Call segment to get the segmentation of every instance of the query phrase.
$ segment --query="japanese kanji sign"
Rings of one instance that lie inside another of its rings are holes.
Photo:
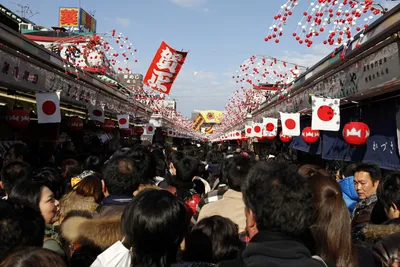
[[[158,91],[165,94],[169,94],[173,83],[177,76],[187,56],[187,52],[181,52],[177,51],[164,42],[162,42],[160,47],[157,52],[144,79],[144,83],[154,90]]]

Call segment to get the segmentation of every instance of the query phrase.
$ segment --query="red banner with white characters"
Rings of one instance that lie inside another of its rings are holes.
[[[187,52],[181,52],[177,51],[171,47],[163,41],[160,46],[152,62],[144,79],[144,83],[154,90],[158,91],[165,94],[169,94],[173,83],[177,76],[187,56]]]

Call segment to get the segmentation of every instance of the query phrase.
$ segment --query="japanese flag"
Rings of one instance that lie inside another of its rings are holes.
[[[61,122],[60,101],[60,94],[61,93],[58,92],[54,93],[37,93],[36,96],[37,107],[38,121],[39,124],[52,123],[57,123]]]
[[[340,127],[340,99],[333,99],[321,98],[312,96],[312,124],[311,126],[313,130],[337,131],[339,131]]]
[[[249,137],[262,137],[263,131],[263,125],[261,124],[255,123],[254,122],[252,126],[246,126],[246,136]]]
[[[148,124],[146,127],[146,134],[149,135],[154,135],[155,133],[156,127],[152,124]]]
[[[120,129],[128,129],[129,127],[129,115],[127,114],[123,114],[125,115],[117,115],[118,123]]]
[[[277,136],[278,123],[278,119],[272,118],[263,118],[263,129],[264,133],[263,136],[272,137]]]
[[[176,135],[176,131],[173,129],[168,129],[167,136],[170,137],[175,137]]]
[[[281,111],[280,116],[281,114],[282,131],[283,135],[292,136],[300,136],[300,113],[282,113]]]
[[[233,131],[233,139],[236,140],[240,139],[241,137],[241,132],[239,131]]]
[[[95,121],[104,122],[104,107],[99,105],[97,106],[92,105],[88,105],[88,109],[90,117],[91,120]]]

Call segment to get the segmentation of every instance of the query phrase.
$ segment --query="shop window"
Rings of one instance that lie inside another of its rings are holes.
[[[369,81],[371,81],[371,75],[369,75],[368,79],[369,77]]]
[[[368,83],[368,77],[365,77],[365,82]]]
[[[390,69],[386,68],[386,74],[389,74],[389,70]]]
[[[379,65],[382,65],[382,59],[379,60]]]
[[[377,78],[381,77],[380,76],[380,72],[378,70],[377,74]]]
[[[388,62],[387,61],[387,58],[385,56],[384,58],[384,63]]]

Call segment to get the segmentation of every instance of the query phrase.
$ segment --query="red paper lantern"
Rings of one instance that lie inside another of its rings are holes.
[[[143,135],[144,131],[143,127],[135,127],[134,129],[134,133],[138,136],[139,136]]]
[[[104,123],[103,122],[101,126],[102,128],[105,132],[110,132],[114,130],[115,126],[113,121],[111,120],[105,120]]]
[[[285,143],[289,143],[292,139],[292,138],[291,136],[283,135],[282,131],[280,134],[280,140]]]
[[[124,129],[120,129],[120,130],[122,134],[128,136],[126,135],[131,135],[132,133],[132,129],[130,128],[122,128]]]
[[[29,124],[30,120],[30,116],[29,111],[24,110],[20,109],[15,109],[8,111],[7,118],[7,119],[12,128],[27,128]]]
[[[362,122],[349,122],[344,126],[343,131],[343,135],[344,139],[348,144],[353,145],[362,145],[366,143],[370,135],[370,129],[367,124],[366,124]]]
[[[310,144],[315,143],[319,140],[320,136],[320,134],[319,130],[314,130],[310,127],[305,127],[302,132],[302,137],[305,142]]]
[[[83,122],[80,118],[74,117],[76,118],[71,118],[69,121],[69,125],[68,123],[69,128],[73,131],[79,131],[83,129]]]

